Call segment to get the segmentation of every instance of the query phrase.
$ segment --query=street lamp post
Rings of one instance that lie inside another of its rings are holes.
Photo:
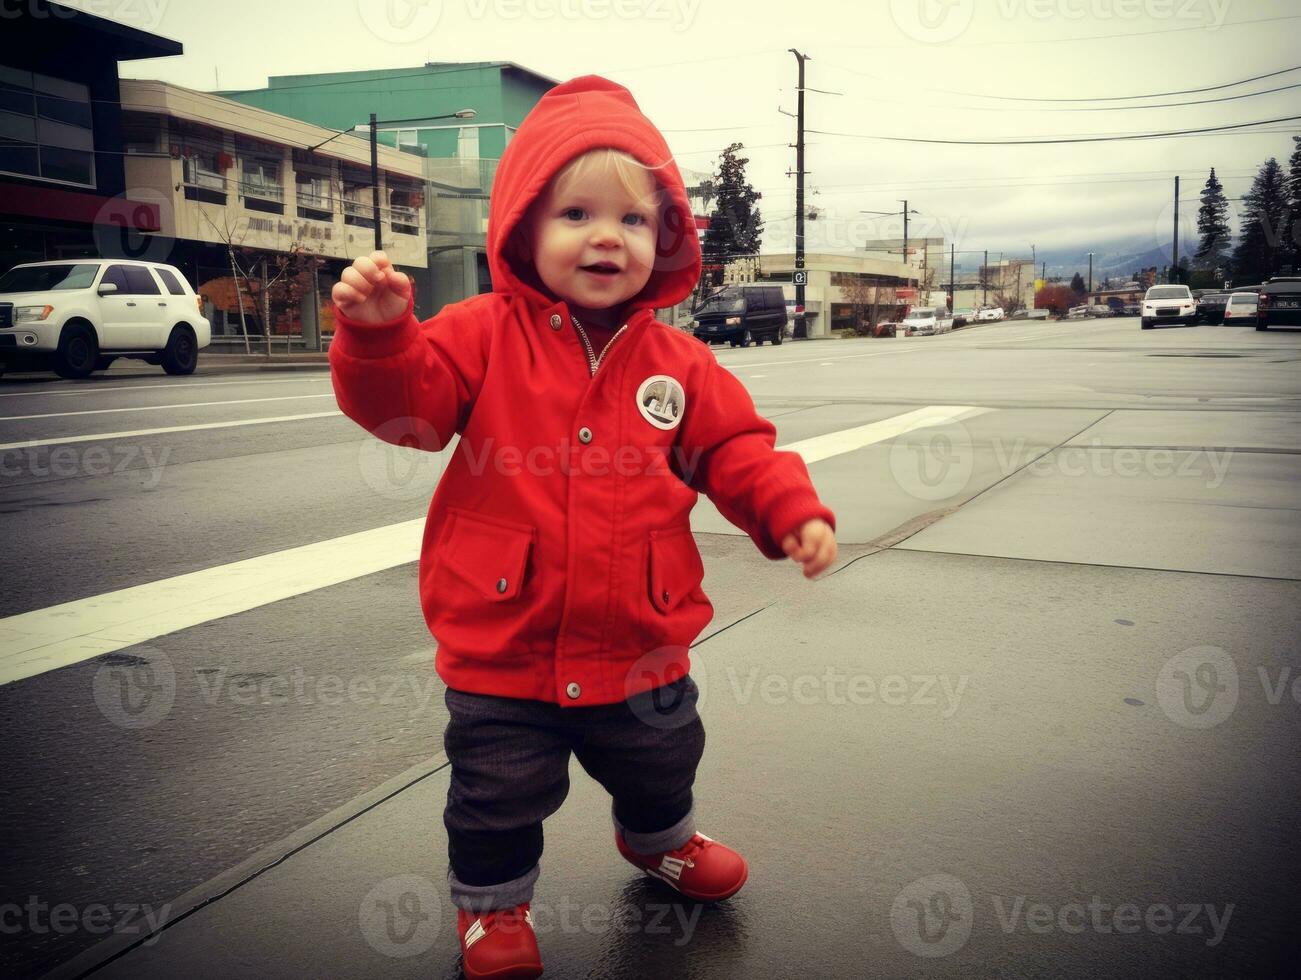
[[[378,126],[405,123],[421,123],[444,119],[473,119],[478,115],[475,109],[463,109],[452,113],[411,118],[379,120],[375,113],[371,113],[366,127],[369,131],[372,200],[375,248],[382,251],[382,229],[380,213],[379,177],[378,168]],[[363,128],[361,123],[350,128],[337,132],[327,139],[306,149],[310,152],[315,150],[345,133],[352,133]]]

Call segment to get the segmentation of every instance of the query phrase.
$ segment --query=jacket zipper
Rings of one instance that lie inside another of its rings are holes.
[[[571,321],[577,330],[584,345],[589,360],[590,377],[594,376],[602,360],[612,345],[627,328],[627,323],[623,324],[609,340],[599,356],[595,355],[594,350],[584,329],[576,317],[571,314]]]

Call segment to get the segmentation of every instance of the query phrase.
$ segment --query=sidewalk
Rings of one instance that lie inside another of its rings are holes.
[[[1268,638],[1295,606],[1296,582],[941,554],[900,548],[850,558],[827,577],[732,623],[712,623],[692,654],[709,743],[696,780],[700,830],[738,848],[751,862],[751,880],[735,898],[710,908],[683,901],[659,881],[639,876],[614,852],[607,796],[575,763],[569,800],[546,825],[547,847],[533,908],[548,978],[970,977],[1242,975],[1293,942],[1292,901],[1295,715],[1243,694],[1233,721],[1210,734],[1179,723],[1153,689],[1162,664],[1181,648],[1231,641],[1239,664],[1271,663],[1280,653]],[[109,939],[50,976],[112,978],[226,976],[368,978],[457,977],[459,950],[446,884],[446,840],[441,818],[449,771],[438,756],[172,903],[167,926],[147,946],[130,937]],[[1142,927],[1144,909],[1213,906],[1196,935]],[[1121,907],[1137,907],[1139,928],[1122,928]]]

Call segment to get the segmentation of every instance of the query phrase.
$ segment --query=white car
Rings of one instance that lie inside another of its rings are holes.
[[[1141,329],[1148,329],[1159,323],[1179,323],[1190,326],[1196,324],[1197,314],[1197,305],[1189,287],[1185,285],[1159,285],[1148,288],[1141,305]]]
[[[1003,309],[997,306],[982,308],[976,313],[976,322],[985,322],[1000,321],[1005,318],[1005,313]]]
[[[0,368],[52,367],[63,378],[80,378],[105,368],[118,356],[137,358],[162,366],[168,374],[185,375],[195,371],[199,350],[211,343],[211,324],[202,314],[202,302],[177,268],[162,263],[111,259],[75,259],[16,265],[0,277]]]
[[[941,331],[940,324],[936,309],[932,308],[914,308],[899,325],[903,330],[912,335],[932,335]]]
[[[1223,319],[1224,324],[1237,323],[1248,323],[1255,325],[1258,318],[1259,295],[1251,292],[1235,292],[1228,297],[1224,306]]]

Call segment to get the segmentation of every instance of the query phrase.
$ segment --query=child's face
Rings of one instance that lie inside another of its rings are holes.
[[[597,168],[582,180],[552,180],[534,206],[531,227],[531,257],[540,279],[555,296],[571,305],[594,310],[606,309],[626,302],[641,291],[649,279],[654,266],[658,224],[654,179],[648,174],[637,175],[645,182],[644,191],[636,196],[624,187],[613,167]]]

